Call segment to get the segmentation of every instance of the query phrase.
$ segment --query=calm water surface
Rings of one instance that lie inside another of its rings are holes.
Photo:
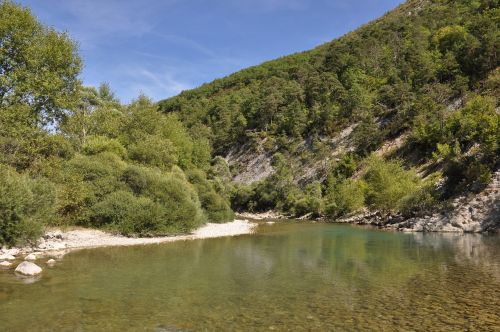
[[[432,234],[401,234],[348,226],[295,223],[260,225],[258,234],[229,238],[202,240],[147,246],[85,250],[69,254],[52,269],[44,265],[43,276],[37,280],[21,280],[10,270],[0,271],[0,331],[270,331],[275,330],[306,331],[500,331],[500,236]]]

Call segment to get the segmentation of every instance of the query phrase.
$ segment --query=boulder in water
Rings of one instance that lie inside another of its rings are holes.
[[[15,257],[13,255],[6,253],[2,255],[0,255],[0,260],[15,260]]]
[[[2,261],[1,263],[0,261],[0,266],[4,267],[8,267],[12,265],[13,264],[7,261]]]
[[[42,268],[31,262],[30,262],[25,261],[20,264],[19,264],[15,270],[15,272],[28,276],[34,276],[39,274],[42,272]]]
[[[33,253],[28,255],[25,257],[25,260],[36,260],[37,258],[37,256]]]

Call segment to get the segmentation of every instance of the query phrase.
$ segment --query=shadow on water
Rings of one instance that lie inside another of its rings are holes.
[[[401,234],[349,226],[287,222],[259,226],[258,234],[236,237],[121,248],[103,248],[70,253],[55,269],[45,269],[42,278],[34,284],[24,285],[9,272],[0,272],[0,330],[23,330],[32,326],[40,326],[40,330],[117,330],[182,331],[211,330],[364,330],[455,330],[472,329],[487,330],[497,326],[500,319],[497,309],[500,305],[500,238],[496,236],[441,234]]]

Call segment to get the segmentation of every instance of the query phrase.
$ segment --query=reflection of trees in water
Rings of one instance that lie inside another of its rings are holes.
[[[0,282],[0,307],[8,324],[14,327],[21,318],[29,323],[61,321],[60,312],[64,312],[64,322],[70,327],[105,326],[111,319],[115,327],[127,330],[163,324],[188,328],[204,327],[210,330],[230,330],[248,326],[265,328],[274,324],[303,325],[303,330],[395,330],[404,323],[408,330],[424,329],[431,330],[449,321],[458,321],[457,331],[463,329],[471,319],[478,328],[487,319],[493,320],[498,303],[498,270],[493,270],[498,251],[499,238],[446,234],[408,234],[374,231],[347,226],[287,224],[272,226],[279,231],[238,237],[121,248],[104,248],[71,253],[53,270],[46,270],[41,281],[28,287],[16,283],[7,287]],[[25,317],[25,311],[35,297],[42,302]]]
[[[426,247],[431,247],[436,254],[451,253],[457,264],[471,263],[478,265],[494,275],[496,279],[500,280],[500,236],[496,235],[466,234],[450,233],[411,233],[412,237],[417,243]]]

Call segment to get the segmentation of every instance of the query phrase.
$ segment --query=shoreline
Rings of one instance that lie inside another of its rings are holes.
[[[246,212],[236,213],[237,218],[241,218],[259,221],[266,220],[287,220],[291,218],[288,216],[283,215],[275,211],[269,210],[271,211],[254,213],[250,212]]]
[[[172,242],[235,236],[248,234],[252,234],[258,225],[247,220],[237,219],[231,222],[219,224],[213,223],[208,223],[189,234],[172,236],[150,237],[147,238],[143,237],[134,238],[95,229],[79,228],[67,230],[53,229],[46,232],[36,246],[5,249],[0,250],[0,254],[14,253],[18,256],[34,254],[39,258],[48,257],[61,257],[70,252],[78,250],[106,247],[111,247],[145,245],[167,243]],[[16,260],[21,259],[21,257],[16,257]]]

